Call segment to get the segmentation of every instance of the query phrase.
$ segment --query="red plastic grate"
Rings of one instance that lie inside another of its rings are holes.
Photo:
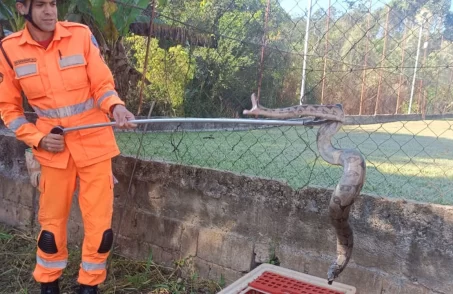
[[[255,290],[259,290],[263,291],[267,293],[278,294],[344,294],[344,292],[340,292],[335,290],[331,290],[323,287],[317,286],[294,279],[282,276],[274,273],[268,272],[264,272],[264,273],[248,285],[254,289],[247,292],[247,294],[257,294],[262,293]]]

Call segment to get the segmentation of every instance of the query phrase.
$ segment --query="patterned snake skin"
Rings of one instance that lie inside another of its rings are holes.
[[[331,105],[300,105],[286,108],[272,109],[265,108],[257,103],[255,94],[252,94],[252,110],[244,110],[244,115],[261,115],[265,117],[278,118],[297,118],[303,116],[311,116],[327,120],[320,127],[317,134],[317,143],[318,149],[323,159],[329,163],[335,165],[341,165],[343,168],[343,174],[332,195],[329,206],[329,213],[331,223],[335,229],[337,238],[337,258],[328,269],[327,278],[329,285],[333,282],[346,267],[352,254],[353,246],[353,231],[348,221],[350,210],[357,196],[359,195],[365,181],[366,169],[365,159],[358,151],[350,149],[338,149],[334,147],[331,142],[331,138],[336,134],[341,127],[344,121],[344,113],[341,104]]]

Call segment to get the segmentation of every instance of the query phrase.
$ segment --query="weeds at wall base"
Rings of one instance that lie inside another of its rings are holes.
[[[151,252],[148,260],[144,261],[131,260],[116,254],[112,254],[107,280],[99,288],[101,293],[133,293],[156,294],[185,294],[200,293],[205,294],[216,293],[222,289],[219,282],[200,279],[198,275],[193,269],[191,258],[175,261],[173,269],[154,264]],[[39,284],[33,279],[32,274],[36,258],[36,244],[35,237],[16,229],[2,225],[0,225],[0,293],[39,293]],[[69,254],[68,265],[60,281],[61,293],[74,293],[77,289],[77,275],[79,268],[81,250],[76,246],[68,246]]]

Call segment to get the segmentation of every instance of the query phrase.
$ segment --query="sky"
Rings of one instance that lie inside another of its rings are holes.
[[[292,16],[302,16],[306,15],[306,11],[308,10],[308,6],[309,0],[279,0],[281,6]],[[312,0],[312,12],[321,8],[327,10],[329,4],[329,0]],[[339,0],[331,0],[331,6],[337,7],[341,10],[344,10],[346,6],[345,1]],[[383,6],[387,2],[390,0],[372,0],[372,10]]]
[[[308,9],[307,4],[308,6],[309,0],[279,0],[281,6],[293,17],[301,16],[305,16]],[[319,10],[317,9],[323,8],[327,11],[329,0],[312,0],[312,11]],[[390,0],[372,0],[372,10],[376,9],[385,5]],[[341,0],[331,0],[331,6],[334,6],[344,10],[346,6],[345,1]],[[453,11],[453,6],[452,4],[449,11]]]

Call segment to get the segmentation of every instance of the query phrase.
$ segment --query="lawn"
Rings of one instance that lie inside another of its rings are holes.
[[[184,124],[177,131],[148,133],[143,136],[143,147],[139,156],[143,158],[225,170],[245,175],[251,175],[285,181],[294,188],[300,188],[308,185],[333,188],[341,177],[342,167],[328,164],[319,155],[316,145],[316,133],[319,127],[276,127],[243,131],[228,130],[195,132],[184,131]],[[431,121],[397,122],[381,124],[354,126],[344,126],[333,139],[334,146],[338,148],[353,148],[358,150],[365,156],[367,163],[367,176],[363,191],[375,195],[402,198],[444,204],[453,204],[453,120],[437,120]],[[117,132],[117,140],[123,154],[136,155],[141,133]]]

